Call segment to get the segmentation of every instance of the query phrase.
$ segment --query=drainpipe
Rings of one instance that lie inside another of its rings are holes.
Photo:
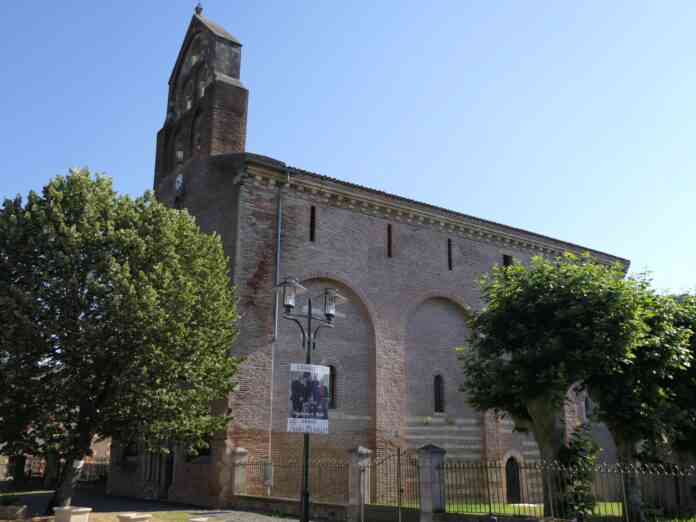
[[[274,320],[272,341],[271,346],[271,382],[269,387],[270,391],[269,402],[270,400],[268,434],[268,454],[269,462],[272,461],[272,434],[273,412],[274,390],[275,346],[278,338],[278,330],[280,314],[279,311],[279,305],[280,295],[275,291],[274,296],[273,321]],[[274,277],[274,286],[280,284],[280,277],[282,254],[282,229],[283,207],[282,191],[284,186],[289,185],[289,180],[290,176],[289,169],[286,169],[286,181],[283,183],[278,183],[276,206],[276,253]],[[272,473],[270,476],[272,481]]]

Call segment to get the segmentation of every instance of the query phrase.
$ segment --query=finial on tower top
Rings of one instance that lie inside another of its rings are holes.
[[[199,1],[195,7],[195,12],[197,15],[201,15],[203,11],[203,7],[201,3]]]

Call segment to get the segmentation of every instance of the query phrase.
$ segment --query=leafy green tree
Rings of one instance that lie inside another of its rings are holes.
[[[559,455],[558,469],[560,477],[559,484],[561,488],[561,498],[559,503],[561,510],[560,517],[570,519],[580,516],[583,520],[592,516],[596,502],[593,490],[596,466],[599,460],[600,448],[591,435],[591,427],[590,423],[584,423],[574,431],[567,445],[561,448]]]
[[[110,437],[122,441],[136,441],[150,451],[163,451],[173,442],[201,449],[211,433],[224,429],[229,420],[225,407],[213,408],[232,390],[239,361],[229,354],[236,332],[236,307],[228,273],[229,265],[218,236],[202,234],[191,216],[158,203],[150,192],[137,199],[116,195],[109,179],[83,170],[53,179],[40,194],[30,193],[27,199],[6,200],[0,212],[0,446],[3,453],[55,454],[65,461],[52,505],[69,505],[82,461],[95,437]]]
[[[673,407],[665,413],[671,421],[671,432],[668,438],[670,447],[674,451],[679,455],[687,455],[691,458],[696,457],[696,295],[685,294],[674,298],[679,305],[675,320],[677,326],[691,330],[689,348],[691,363],[682,370],[673,381],[671,387],[673,394]]]
[[[678,402],[679,388],[685,388],[683,380],[691,364],[692,355],[689,346],[693,333],[685,319],[683,306],[671,297],[658,295],[652,292],[644,292],[645,321],[648,327],[647,333],[628,357],[615,359],[612,364],[600,369],[589,368],[584,383],[596,406],[593,413],[594,419],[607,425],[615,443],[619,460],[633,470],[640,461],[660,457],[646,451],[660,446],[662,442],[679,433],[685,417]],[[642,509],[642,489],[640,483],[640,473],[630,472],[624,476],[628,514],[632,520],[644,520]],[[685,412],[695,409],[692,404]]]
[[[621,267],[600,265],[590,258],[567,255],[555,261],[535,258],[529,267],[518,265],[505,269],[496,269],[482,283],[485,308],[472,319],[471,353],[463,359],[467,379],[465,387],[473,404],[482,409],[494,409],[511,414],[517,428],[533,432],[545,461],[557,460],[564,443],[564,428],[559,419],[566,393],[573,386],[586,389],[596,404],[594,417],[607,425],[616,443],[620,461],[629,464],[635,463],[640,443],[655,441],[675,431],[676,415],[666,414],[674,409],[678,395],[676,383],[690,367],[691,354],[688,346],[693,333],[686,323],[686,308],[671,298],[656,295],[646,277],[625,279]],[[626,483],[631,518],[641,518],[640,486],[636,474],[629,474]]]
[[[518,431],[531,431],[540,449],[542,459],[549,462],[557,461],[566,438],[561,413],[571,387],[583,384],[589,370],[604,371],[620,360],[629,358],[648,332],[644,294],[646,290],[644,282],[624,278],[623,267],[619,265],[607,266],[594,261],[589,255],[579,257],[567,254],[555,261],[535,256],[528,267],[518,264],[507,267],[496,267],[480,281],[484,308],[470,317],[471,336],[461,354],[465,376],[464,390],[467,394],[467,400],[480,410],[494,410],[511,416]],[[546,490],[545,503],[548,512],[550,499]]]
[[[617,358],[604,367],[587,369],[584,383],[596,406],[593,412],[594,419],[604,423],[612,434],[620,461],[627,464],[634,464],[640,457],[640,446],[661,440],[677,430],[675,411],[677,404],[678,388],[684,384],[683,379],[691,364],[692,355],[689,345],[693,332],[684,321],[683,306],[671,297],[658,295],[652,292],[643,292],[645,315],[644,320],[649,329],[634,349],[624,357]]]
[[[640,282],[624,279],[623,267],[598,264],[591,257],[567,254],[555,261],[535,256],[528,267],[518,264],[507,267],[496,267],[480,281],[484,308],[470,317],[471,335],[461,357],[466,378],[463,389],[471,403],[481,410],[493,410],[511,415],[518,430],[532,432],[540,448],[542,459],[556,461],[564,440],[564,427],[559,419],[570,388],[584,380],[588,369],[605,367],[618,358],[629,356],[647,333]]]

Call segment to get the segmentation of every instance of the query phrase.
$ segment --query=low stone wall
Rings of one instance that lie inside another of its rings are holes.
[[[230,508],[246,511],[276,515],[300,517],[300,502],[295,500],[242,495],[234,496],[234,501]],[[310,515],[312,520],[319,520],[329,522],[345,522],[349,520],[350,507],[345,505],[312,502]],[[397,507],[365,505],[365,520],[371,522],[394,522],[397,518]],[[474,515],[451,513],[433,513],[433,522],[490,522],[490,517],[486,515]],[[412,508],[401,508],[401,522],[420,522],[420,510]],[[539,518],[527,517],[509,517],[496,515],[497,522],[539,522]]]
[[[232,506],[226,506],[234,509],[279,515],[300,517],[300,502],[296,500],[240,495],[235,495]],[[311,502],[311,519],[333,522],[345,522],[347,519],[347,506],[337,504],[317,503]]]
[[[393,522],[398,520],[398,508],[389,506],[377,506],[367,505],[365,508],[365,520],[372,522]],[[401,512],[402,522],[420,522],[420,512],[418,509],[410,508],[402,508]]]
[[[482,515],[475,515],[451,513],[433,513],[433,522],[490,522],[491,518],[488,514]],[[496,522],[539,522],[540,519],[532,517],[516,517],[495,515]]]

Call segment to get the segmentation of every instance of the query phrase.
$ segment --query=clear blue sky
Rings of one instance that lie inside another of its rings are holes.
[[[242,80],[250,90],[247,149],[310,170],[555,237],[630,258],[633,271],[652,270],[656,287],[676,291],[696,288],[694,213],[696,201],[696,2],[649,2],[415,1],[205,0],[205,14],[243,42]],[[165,118],[167,80],[194,8],[194,1],[166,0],[141,2],[23,1],[2,3],[0,110],[0,150],[2,158],[0,197],[24,194],[73,166],[86,166],[113,176],[117,190],[137,195],[152,186],[156,132]]]

